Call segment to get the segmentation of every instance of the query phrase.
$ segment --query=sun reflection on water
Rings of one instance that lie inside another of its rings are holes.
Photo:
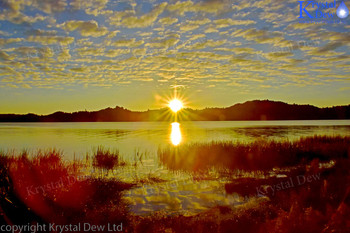
[[[175,146],[179,145],[182,140],[182,137],[180,128],[180,124],[176,122],[172,123],[171,124],[171,136],[170,134],[171,143]]]

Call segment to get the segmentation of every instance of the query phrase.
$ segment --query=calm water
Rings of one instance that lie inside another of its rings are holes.
[[[172,146],[178,142],[180,146],[186,143],[220,141],[242,141],[249,142],[257,139],[294,140],[304,136],[323,135],[335,135],[350,136],[350,120],[338,120],[336,121],[250,121],[228,122],[180,122],[180,125],[163,122],[111,123],[0,123],[0,150],[5,152],[14,150],[20,152],[25,149],[34,154],[37,149],[50,149],[55,148],[63,151],[65,158],[69,160],[75,157],[85,158],[86,153],[91,154],[99,145],[112,150],[118,149],[126,162],[132,163],[135,159],[135,154],[139,152],[143,154],[141,167],[126,166],[115,171],[110,175],[125,181],[135,181],[135,178],[142,178],[150,175],[160,177],[167,182],[146,184],[125,192],[125,197],[131,202],[131,210],[139,214],[149,213],[156,210],[164,210],[192,214],[216,205],[237,205],[242,203],[242,197],[226,194],[224,189],[225,179],[213,175],[212,179],[199,181],[192,176],[194,175],[181,172],[171,172],[158,162],[157,151],[159,147]]]
[[[13,150],[20,151],[24,149],[31,151],[38,149],[50,149],[54,148],[62,150],[67,158],[73,158],[73,155],[77,156],[84,156],[87,152],[91,153],[95,148],[101,145],[112,150],[117,149],[127,158],[134,155],[135,151],[147,151],[151,154],[154,154],[160,146],[171,145],[170,134],[171,136],[171,124],[166,122],[142,122],[128,123],[124,122],[106,123],[95,122],[93,123],[0,123],[0,149],[4,151]],[[257,139],[292,140],[298,139],[302,136],[325,135],[345,135],[350,136],[350,121],[346,120],[328,121],[321,120],[317,121],[242,121],[220,122],[180,122],[180,128],[182,139],[180,145],[184,143],[218,141],[249,141]]]

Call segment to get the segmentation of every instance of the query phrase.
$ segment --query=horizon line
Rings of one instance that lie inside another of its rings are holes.
[[[96,112],[107,109],[109,108],[114,109],[118,107],[133,112],[144,112],[161,110],[167,108],[167,107],[156,108],[152,109],[142,110],[134,110],[127,108],[123,106],[115,105],[117,106],[103,108],[96,110],[86,110],[88,109],[82,110],[78,110],[70,112],[61,110],[58,110],[50,113],[42,114],[32,112],[22,113],[0,113],[0,115],[26,115],[33,114],[39,116],[44,116],[49,115],[60,112],[68,114],[70,114],[82,112]],[[290,105],[297,105],[301,106],[306,105],[316,107],[321,109],[326,108],[349,106],[350,104],[328,106],[322,107],[316,105],[304,103],[303,104],[291,103],[285,102],[280,100],[262,99],[256,99],[252,100],[248,100],[244,102],[236,102],[236,103],[229,106],[217,107],[211,107],[197,108],[185,107],[182,109],[192,109],[190,110],[200,111],[206,109],[213,109],[218,108],[220,109],[229,108],[239,104],[244,104],[249,102],[260,101],[278,102]]]

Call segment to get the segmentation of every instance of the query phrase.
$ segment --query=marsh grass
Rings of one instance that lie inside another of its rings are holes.
[[[260,174],[261,170],[266,169],[296,166],[295,170],[286,170],[284,179],[301,175],[320,173],[320,180],[293,188],[283,190],[263,198],[256,197],[254,193],[257,186],[275,184],[281,181],[275,177],[261,179],[244,177],[229,181],[225,186],[226,195],[236,193],[249,196],[249,200],[246,204],[238,206],[217,206],[193,216],[185,216],[178,214],[170,214],[166,210],[146,216],[138,216],[130,213],[127,202],[123,200],[123,191],[132,188],[135,184],[125,183],[115,179],[87,177],[79,179],[79,164],[77,160],[71,164],[62,161],[62,153],[58,151],[43,151],[32,158],[27,152],[20,155],[0,153],[0,180],[1,190],[0,205],[2,214],[16,224],[27,222],[52,222],[60,224],[74,224],[80,222],[88,222],[92,224],[123,223],[123,231],[139,233],[148,232],[208,232],[212,233],[227,232],[278,232],[282,233],[301,232],[348,232],[350,224],[350,174],[349,137],[317,137],[303,138],[295,142],[255,142],[251,144],[239,144],[213,142],[208,144],[195,144],[179,147],[176,152],[170,149],[159,150],[160,161],[168,167],[175,170],[198,171],[222,168],[229,174],[231,170],[237,169]],[[112,169],[121,163],[120,155],[101,148],[92,159],[104,169]],[[334,160],[334,166],[320,169],[319,162]],[[147,181],[159,179],[150,174]],[[55,184],[54,188],[47,188],[51,183]],[[32,193],[28,192],[28,187],[33,187]],[[39,187],[36,193],[35,187]]]
[[[142,151],[139,149],[135,149],[134,152],[132,167],[133,165],[136,168],[140,166],[143,166],[144,164],[144,160],[150,158],[150,152],[147,150]]]
[[[315,137],[303,138],[294,142],[284,141],[280,142],[276,141],[256,141],[252,143],[230,142],[222,142],[200,143],[189,144],[174,148],[174,147],[163,148],[158,150],[159,161],[169,169],[176,170],[194,171],[196,172],[212,168],[236,170],[238,169],[254,171],[261,170],[270,170],[276,167],[283,167],[294,166],[298,164],[304,164],[311,161],[316,158],[322,161],[327,161],[332,159],[345,158],[349,156],[350,152],[350,137],[345,137],[313,136]]]
[[[247,179],[241,178],[232,186],[230,192],[235,192],[241,195],[250,195],[245,204],[236,206],[217,206],[193,216],[169,215],[165,211],[142,217],[137,216],[132,219],[133,232],[175,232],[179,233],[204,232],[212,233],[227,232],[236,232],[240,233],[253,232],[272,232],[287,233],[302,232],[306,233],[325,232],[349,232],[350,216],[350,158],[340,158],[333,168],[319,169],[317,159],[297,169],[290,173],[285,179],[299,175],[305,176],[314,174],[319,172],[322,179],[291,188],[282,190],[266,197],[258,197],[256,194],[256,188],[263,184],[272,184],[282,181],[276,178],[257,180]],[[247,186],[251,187],[254,190],[247,190]]]
[[[9,154],[0,154],[0,172],[1,188],[0,209],[3,209],[3,216],[14,223],[24,221],[30,216],[41,216],[42,219],[35,219],[34,221],[43,221],[47,222],[72,224],[80,222],[101,223],[107,223],[107,219],[116,222],[127,222],[128,209],[127,204],[122,197],[122,192],[134,186],[136,184],[122,182],[116,179],[112,179],[96,178],[92,176],[83,176],[76,167],[80,165],[76,160],[71,163],[64,162],[61,152],[54,150],[49,151],[42,151],[35,156],[28,156],[27,153],[19,155]],[[114,213],[109,218],[105,218],[104,214]]]
[[[147,176],[140,179],[141,178],[136,178],[135,181],[139,184],[147,184],[162,183],[168,181],[164,179],[159,176],[155,175],[156,174],[149,173]]]
[[[113,152],[108,149],[103,148],[105,147],[99,146],[93,156],[93,166],[99,168],[109,171],[113,169],[118,166],[123,166],[127,164],[121,159],[121,158],[120,154],[118,150],[116,150]]]

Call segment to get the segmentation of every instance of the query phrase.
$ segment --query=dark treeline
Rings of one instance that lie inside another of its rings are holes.
[[[206,121],[216,121],[253,120],[305,120],[338,119],[350,119],[350,105],[320,108],[310,105],[301,105],[265,100],[255,100],[240,104],[236,104],[227,108],[208,108],[200,110],[184,109],[178,113],[179,120]],[[173,120],[172,115],[167,108],[155,110],[150,110],[142,112],[131,111],[118,106],[114,108],[108,108],[94,112],[83,111],[71,113],[57,112],[47,115],[25,114],[26,115],[8,114],[0,114],[0,122],[124,122],[147,121],[169,121]]]

